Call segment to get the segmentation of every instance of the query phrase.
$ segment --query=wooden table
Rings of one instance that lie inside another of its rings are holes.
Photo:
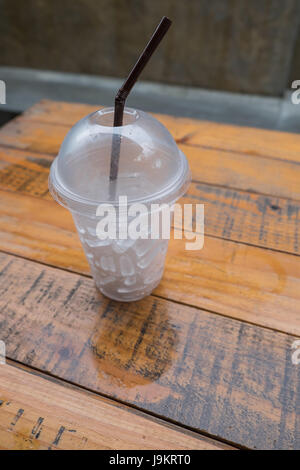
[[[50,197],[47,182],[49,167],[67,131],[79,119],[98,107],[84,105],[42,101],[0,129],[0,280],[0,339],[6,343],[7,364],[0,366],[0,448],[7,448],[194,449],[260,448],[291,449],[300,447],[299,402],[299,365],[292,363],[293,343],[300,335],[300,274],[299,265],[300,243],[300,135],[224,125],[160,115],[158,119],[166,125],[189,160],[194,180],[184,201],[205,203],[205,245],[202,251],[184,251],[184,241],[171,240],[163,280],[151,296],[139,302],[126,304],[110,301],[99,294],[95,287],[70,215]]]

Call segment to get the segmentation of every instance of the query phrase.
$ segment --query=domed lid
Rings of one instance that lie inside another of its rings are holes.
[[[172,203],[185,192],[189,181],[189,170],[187,160],[176,144],[168,130],[158,121],[147,113],[125,107],[124,113],[123,126],[113,127],[114,108],[106,108],[91,114],[81,120],[69,131],[62,144],[58,155],[52,164],[49,182],[51,193],[61,204],[72,210],[83,211],[95,211],[95,207],[102,203],[118,204],[119,196],[127,196],[128,203],[141,202],[145,204],[158,203]],[[112,146],[112,142],[114,134],[121,136],[118,176],[115,181],[110,182],[110,169]],[[113,192],[111,186],[115,184]]]

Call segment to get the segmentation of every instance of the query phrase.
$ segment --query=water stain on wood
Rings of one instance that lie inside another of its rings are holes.
[[[268,283],[264,285],[258,280],[253,278],[247,287],[249,292],[253,298],[255,298],[257,302],[268,302],[269,300],[270,294],[276,294],[280,295],[285,288],[287,281],[287,275],[285,270],[279,261],[270,254],[263,250],[257,250],[250,255],[255,258],[257,269],[263,272],[267,273],[271,272],[275,276],[269,276]],[[243,257],[246,262],[245,252],[236,250],[234,250],[233,254],[223,259],[227,260],[226,266],[222,272],[225,282],[229,279],[237,284],[240,282],[240,277],[235,273],[234,264],[240,262]]]
[[[89,340],[89,345],[95,356],[97,367],[103,372],[112,377],[119,384],[129,388],[144,384],[148,384],[159,379],[163,375],[176,359],[176,354],[179,333],[178,328],[171,324],[165,311],[157,308],[157,304],[154,300],[149,311],[145,310],[141,315],[138,302],[130,306],[126,303],[120,303],[109,301],[95,328],[95,332]]]

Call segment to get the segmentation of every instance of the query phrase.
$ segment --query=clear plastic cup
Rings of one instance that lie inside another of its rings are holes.
[[[142,111],[126,108],[124,112],[123,126],[113,127],[114,108],[106,108],[91,114],[82,119],[69,131],[51,168],[49,180],[49,188],[54,198],[71,212],[96,285],[104,295],[115,300],[124,301],[134,301],[149,295],[160,282],[163,272],[168,243],[160,234],[158,239],[151,239],[150,229],[148,239],[111,239],[101,240],[97,235],[97,225],[99,221],[96,211],[100,204],[110,204],[120,213],[119,196],[126,196],[128,206],[137,203],[146,206],[150,219],[152,210],[161,211],[154,204],[166,204],[171,207],[185,192],[190,182],[190,174],[187,160],[166,128],[153,117]],[[117,135],[121,140],[118,176],[115,181],[110,181],[110,169],[112,142]]]

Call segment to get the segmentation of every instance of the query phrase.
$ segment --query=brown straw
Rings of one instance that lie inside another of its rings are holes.
[[[163,17],[141,55],[125,81],[117,93],[115,98],[114,117],[114,127],[122,126],[125,102],[130,92],[137,80],[139,76],[151,57],[168,30],[172,22],[167,17]],[[112,147],[110,173],[110,180],[113,181],[117,179],[120,154],[121,136],[118,134],[114,134],[113,138]]]

